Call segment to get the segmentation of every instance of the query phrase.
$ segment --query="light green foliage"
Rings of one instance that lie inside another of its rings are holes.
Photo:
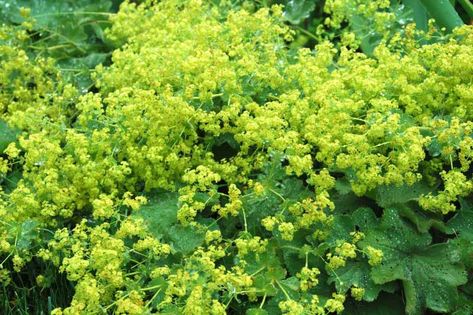
[[[16,131],[11,128],[3,121],[0,121],[0,150],[3,151],[8,147],[8,145],[16,140],[17,136]]]
[[[471,227],[471,224],[473,216],[473,208],[470,201],[463,199],[460,200],[461,207],[452,219],[448,222],[448,226],[453,229],[454,233],[458,234],[462,238],[473,242],[473,235]]]
[[[0,19],[3,23],[14,24],[23,24],[27,29],[31,39],[28,48],[30,54],[45,57],[54,57],[57,65],[61,70],[65,79],[73,83],[84,93],[93,83],[90,78],[90,72],[96,65],[109,61],[111,47],[105,38],[104,30],[111,25],[108,19],[111,9],[116,9],[119,2],[115,0],[105,1],[82,0],[76,1],[66,0],[62,1],[46,0],[31,1],[27,0],[4,0],[0,5]]]
[[[289,0],[285,5],[284,16],[290,23],[295,24],[300,24],[304,20],[308,18],[313,10],[314,10],[316,6],[318,1],[303,0]]]
[[[405,296],[405,312],[418,315],[428,310],[451,313],[469,310],[465,301],[472,297],[466,273],[471,270],[470,201],[473,188],[471,177],[473,118],[473,36],[472,27],[464,26],[427,45],[437,31],[420,33],[408,24],[402,34],[384,26],[396,20],[389,1],[371,1],[363,7],[360,1],[327,1],[327,27],[346,36],[338,45],[322,39],[313,49],[287,47],[296,33],[284,23],[293,9],[292,20],[304,19],[294,1],[292,7],[255,8],[222,1],[218,4],[196,0],[124,2],[117,13],[110,15],[111,27],[103,34],[115,46],[110,65],[97,65],[92,78],[97,91],[82,92],[57,68],[53,59],[27,53],[31,24],[0,29],[0,116],[4,147],[1,159],[0,224],[0,281],[9,300],[18,289],[30,285],[52,293],[59,271],[67,289],[67,300],[48,304],[51,314],[311,314],[380,312],[388,307],[383,301]],[[356,51],[364,25],[372,22],[380,35],[371,47],[372,57]],[[347,18],[361,26],[353,33],[339,28]],[[21,273],[29,270],[29,281],[23,286]],[[458,212],[448,221],[444,216]],[[394,305],[391,313],[401,310]]]
[[[381,249],[383,253],[383,260],[380,265],[373,267],[371,275],[374,282],[380,284],[386,283],[398,279],[402,281],[406,300],[406,313],[415,314],[425,307],[440,312],[447,312],[453,308],[457,300],[457,294],[456,287],[467,282],[466,270],[460,263],[460,250],[448,243],[431,245],[431,235],[427,233],[419,233],[402,221],[397,213],[396,209],[389,208],[385,211],[378,228],[374,224],[366,233],[366,237],[361,243],[361,247],[373,246]]]

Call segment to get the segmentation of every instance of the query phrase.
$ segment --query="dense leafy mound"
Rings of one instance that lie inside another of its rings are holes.
[[[289,14],[279,6],[259,9],[193,0],[168,0],[137,5],[126,1],[110,19],[111,27],[104,32],[108,42],[116,46],[110,66],[98,66],[93,75],[93,89],[86,93],[72,85],[52,60],[27,53],[32,26],[4,27],[0,32],[1,179],[0,228],[0,277],[6,309],[18,302],[16,293],[32,288],[49,301],[34,308],[58,314],[324,314],[345,312],[349,314],[421,314],[427,310],[444,313],[467,314],[473,312],[471,280],[473,245],[472,233],[473,89],[473,29],[468,26],[457,28],[449,35],[439,36],[437,31],[418,33],[411,24],[403,29],[403,36],[387,30],[369,56],[356,50],[363,42],[351,37],[335,45],[323,40],[314,49],[289,47],[296,33],[284,23]],[[385,12],[385,1],[376,1],[366,12]],[[347,13],[334,5],[332,16],[342,21]]]

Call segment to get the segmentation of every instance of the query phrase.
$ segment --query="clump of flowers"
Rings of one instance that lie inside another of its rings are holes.
[[[465,228],[458,221],[442,222],[442,215],[457,211],[460,203],[465,209],[473,188],[470,171],[473,158],[472,126],[473,32],[471,27],[458,28],[448,40],[428,45],[412,44],[412,38],[378,45],[371,58],[356,51],[355,34],[344,34],[341,48],[325,40],[312,49],[289,50],[286,41],[290,41],[294,32],[286,25],[280,5],[251,12],[243,8],[227,10],[229,3],[218,6],[199,0],[124,2],[105,35],[116,46],[110,66],[98,66],[93,75],[97,91],[83,94],[65,82],[51,59],[31,59],[16,41],[26,41],[29,33],[0,29],[0,128],[12,139],[0,142],[0,188],[0,282],[11,290],[17,275],[34,265],[61,274],[72,288],[69,305],[58,305],[51,314],[144,314],[149,313],[216,314],[272,311],[287,314],[318,314],[341,313],[354,301],[373,301],[380,291],[394,292],[393,281],[402,281],[405,287],[422,290],[410,269],[431,264],[454,275],[445,280],[442,275],[431,275],[450,285],[452,292],[467,281],[458,248],[468,241],[432,245],[431,227],[456,237],[456,229]],[[326,27],[339,27],[350,15],[374,16],[376,30],[394,18],[388,11],[390,1],[328,1]],[[422,291],[407,308],[451,312],[455,306],[431,303]],[[52,273],[32,277],[42,288],[52,287]],[[431,252],[445,260],[446,268],[430,260]],[[407,254],[398,261],[395,254]]]

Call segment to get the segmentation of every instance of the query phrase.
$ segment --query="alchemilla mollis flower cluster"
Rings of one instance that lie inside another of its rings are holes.
[[[313,48],[288,49],[296,33],[283,22],[282,8],[229,10],[224,2],[218,6],[202,0],[165,0],[122,4],[105,36],[116,46],[110,66],[98,66],[93,73],[96,91],[84,94],[63,80],[52,59],[28,56],[24,49],[28,28],[0,28],[0,119],[15,138],[2,143],[0,206],[0,281],[6,289],[33,265],[35,285],[45,290],[54,288],[57,277],[63,277],[73,288],[70,301],[52,310],[52,314],[318,314],[343,313],[347,303],[375,300],[381,292],[393,292],[398,289],[382,269],[389,262],[390,250],[374,236],[372,230],[385,231],[394,239],[414,230],[414,222],[388,230],[389,223],[422,214],[441,225],[443,216],[453,215],[472,192],[473,126],[473,28],[463,26],[436,43],[422,44],[408,25],[405,34],[382,42],[369,57],[359,52],[353,34],[348,34],[338,45],[322,40]],[[359,10],[387,23],[392,17],[383,10],[390,1],[375,1]],[[345,1],[329,1],[333,16],[326,27],[342,27]],[[466,284],[466,267],[458,260],[451,262],[459,276],[450,282],[454,287]],[[434,304],[419,294],[419,307],[449,312],[442,303]],[[399,203],[408,204],[411,210],[376,213],[381,208],[392,208]],[[401,191],[400,196],[384,197],[387,191]],[[347,275],[357,268],[362,276]]]

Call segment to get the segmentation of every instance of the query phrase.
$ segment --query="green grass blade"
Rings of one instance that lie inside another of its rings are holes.
[[[431,16],[436,20],[437,24],[441,27],[445,27],[449,31],[453,30],[456,27],[460,26],[464,24],[462,20],[452,5],[449,0],[421,0],[422,3]]]
[[[459,3],[463,8],[466,12],[470,18],[471,19],[473,19],[473,4],[469,1],[471,0],[458,0]]]

